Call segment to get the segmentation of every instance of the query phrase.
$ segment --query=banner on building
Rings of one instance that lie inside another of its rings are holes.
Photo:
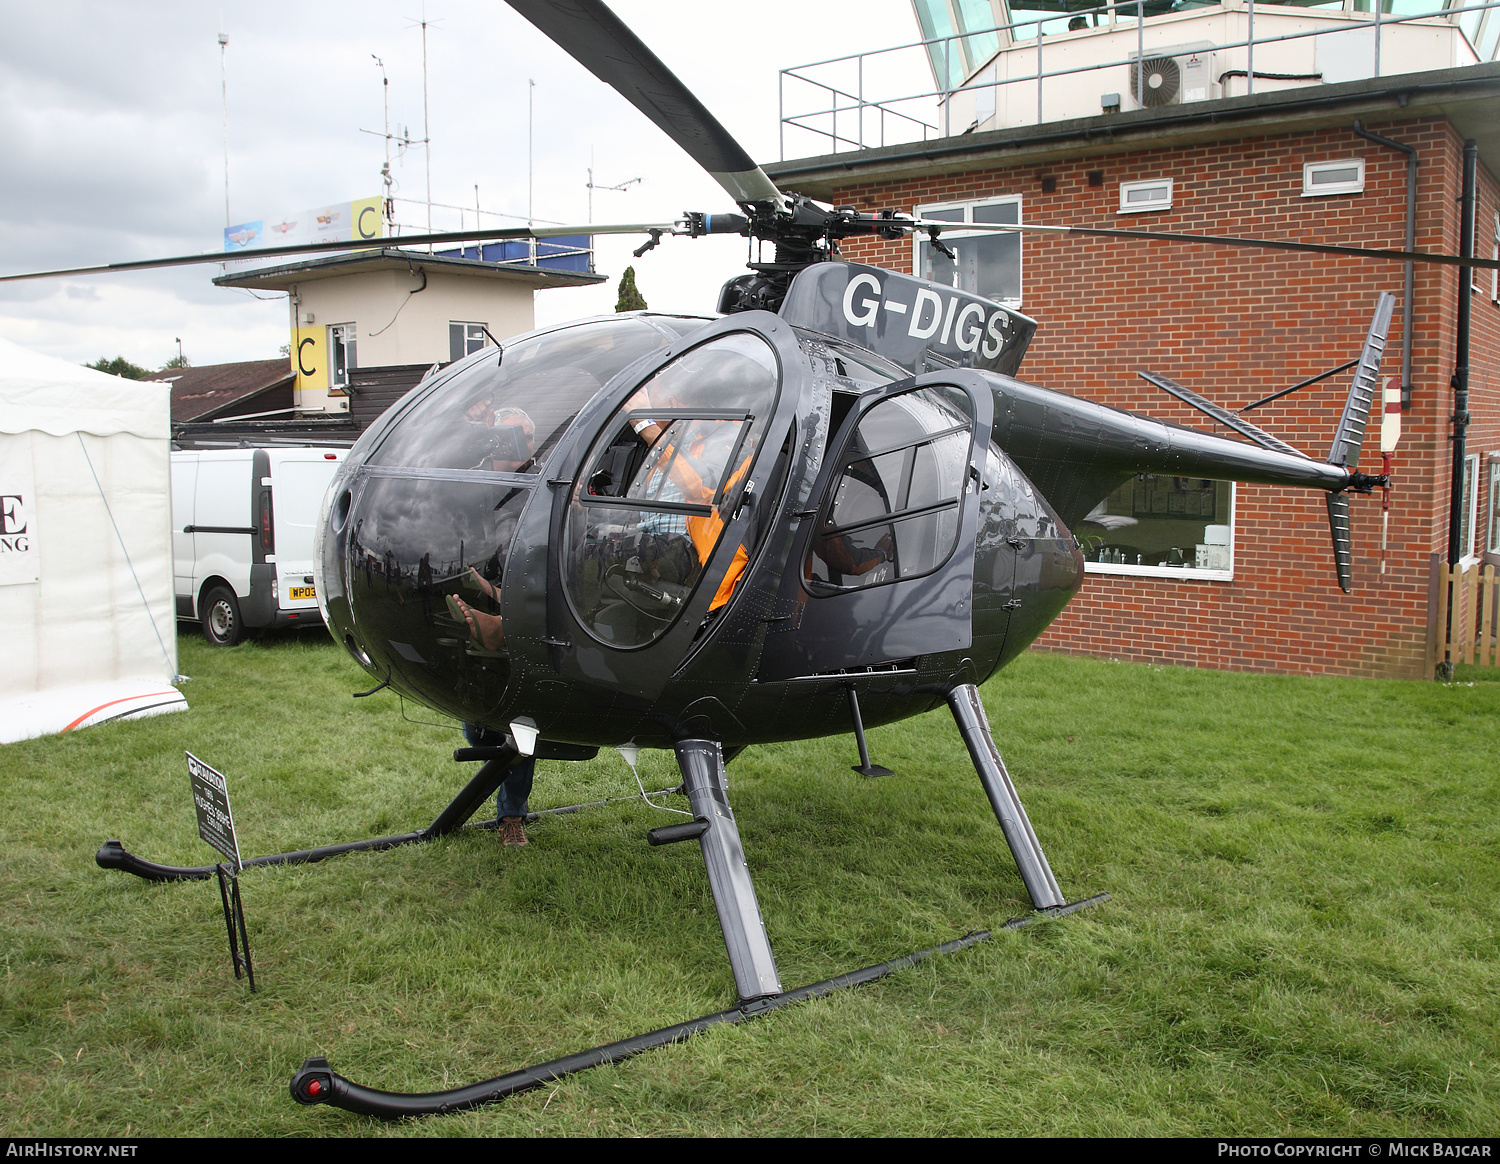
[[[273,218],[263,218],[227,227],[224,231],[224,250],[231,253],[251,251],[261,248],[324,242],[359,242],[383,237],[382,203],[378,196],[306,210]],[[249,264],[228,264],[235,267]]]

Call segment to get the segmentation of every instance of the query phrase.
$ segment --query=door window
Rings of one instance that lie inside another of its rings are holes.
[[[966,394],[937,388],[922,388],[889,398],[873,407],[860,421],[843,453],[842,466],[825,508],[807,560],[807,576],[814,594],[828,594],[884,584],[933,572],[950,556],[958,538],[973,423]]]
[[[566,547],[567,591],[576,616],[594,636],[614,646],[633,647],[652,642],[673,623],[695,589],[743,490],[777,395],[779,376],[775,354],[765,341],[750,333],[735,333],[696,347],[668,364],[632,394],[608,421],[585,462],[572,496]],[[741,545],[708,607],[712,611],[728,601],[748,560],[748,548]]]

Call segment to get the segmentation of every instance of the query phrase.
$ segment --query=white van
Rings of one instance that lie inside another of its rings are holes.
[[[209,643],[225,647],[239,642],[248,629],[321,621],[314,581],[314,533],[324,495],[347,449],[305,447],[175,451],[171,453],[174,577],[177,617],[198,620]]]

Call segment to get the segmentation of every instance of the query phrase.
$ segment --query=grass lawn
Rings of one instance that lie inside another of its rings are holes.
[[[430,820],[473,770],[451,763],[457,728],[405,721],[390,693],[350,700],[368,681],[331,641],[293,634],[216,652],[189,635],[179,642],[191,711],[0,748],[0,1086],[4,1135],[928,1135],[1493,1135],[1499,1126],[1500,681],[1468,671],[1453,685],[1253,676],[1029,654],[983,689],[998,742],[1066,894],[1112,893],[1111,904],[1021,930],[884,980],[572,1078],[472,1113],[389,1124],[291,1102],[286,1081],[308,1054],[365,1085],[407,1091],[462,1084],[730,1006],[735,992],[696,844],[648,848],[645,830],[672,819],[636,800],[533,824],[529,848],[507,851],[487,832],[242,877],[260,993],[232,980],[216,888],[210,883],[155,885],[95,867],[93,852],[108,837],[155,861],[203,864],[182,752],[186,747],[229,774],[239,835],[253,853],[415,829]],[[731,766],[731,793],[784,983],[797,986],[999,923],[1026,909],[1025,891],[950,717],[937,714],[871,732],[872,759],[897,771],[882,781],[857,777],[852,737],[750,749]],[[541,762],[533,808],[633,793],[631,773],[612,750],[587,765]],[[677,782],[669,753],[642,753],[648,789]]]

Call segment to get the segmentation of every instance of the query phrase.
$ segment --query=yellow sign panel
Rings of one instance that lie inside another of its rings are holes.
[[[350,221],[353,238],[359,240],[378,239],[383,233],[382,198],[376,197],[353,201],[350,205]]]
[[[314,390],[325,391],[329,388],[327,357],[327,328],[322,325],[293,329],[292,352],[292,363],[297,375],[296,385],[297,391]]]

